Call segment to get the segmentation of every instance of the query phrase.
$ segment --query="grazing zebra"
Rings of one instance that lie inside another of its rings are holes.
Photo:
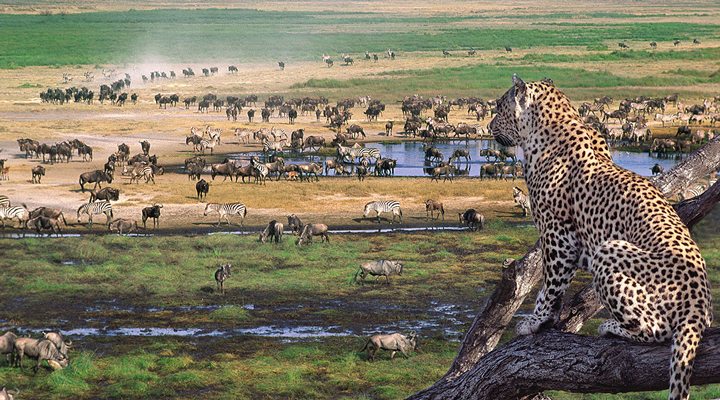
[[[378,224],[380,221],[380,214],[384,212],[391,212],[393,216],[391,223],[394,223],[396,216],[399,217],[400,224],[402,221],[402,211],[400,207],[400,203],[396,201],[376,201],[367,203],[364,208],[364,217],[367,219],[371,211],[375,211]]]
[[[215,137],[208,140],[209,139],[202,139],[200,142],[199,146],[203,154],[205,154],[205,149],[210,149],[211,154],[213,154],[214,148],[215,147],[220,143],[220,141],[219,137]]]
[[[216,286],[219,291],[223,294],[225,294],[224,286],[224,282],[231,274],[231,270],[232,264],[224,264],[217,269],[214,275],[216,282]]]
[[[521,189],[517,187],[513,187],[513,198],[515,203],[522,208],[523,213],[523,217],[527,217],[531,209],[530,200],[528,195]]]
[[[271,141],[267,139],[264,139],[262,143],[263,143],[263,153],[267,153],[269,151],[278,152],[282,153],[283,151],[283,147],[285,147],[286,143],[287,142],[283,139],[279,141]]]
[[[84,204],[78,208],[77,213],[77,222],[80,223],[81,214],[86,214],[88,217],[89,227],[92,227],[94,215],[105,214],[107,218],[107,224],[109,225],[113,216],[112,204],[107,200],[103,200]]]
[[[0,195],[0,207],[9,207],[10,205],[10,201],[8,197],[4,195]]]
[[[18,226],[21,228],[27,228],[27,224],[29,219],[29,212],[25,206],[8,206],[10,205],[0,207],[0,220],[2,223],[2,228],[4,228],[6,219],[12,220],[13,219],[17,219],[20,225]]]
[[[135,167],[131,172],[130,184],[134,181],[138,184],[141,177],[145,178],[145,182],[148,183],[151,181],[155,184],[154,177],[154,172],[152,166],[146,165]]]
[[[363,148],[357,149],[353,152],[356,158],[367,158],[369,159],[372,158],[376,160],[380,159],[381,155],[379,149],[375,148],[369,148],[365,147]]]
[[[240,226],[243,227],[243,221],[247,213],[247,210],[245,205],[241,203],[208,203],[205,208],[204,214],[202,215],[207,216],[209,212],[214,212],[218,213],[218,221],[217,226],[220,226],[221,222],[224,217],[228,225],[230,225],[228,215],[240,215]]]

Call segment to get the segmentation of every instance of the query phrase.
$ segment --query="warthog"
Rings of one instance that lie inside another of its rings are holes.
[[[379,349],[392,351],[390,359],[394,359],[394,355],[399,351],[407,358],[409,358],[408,351],[417,349],[417,335],[412,331],[407,337],[399,333],[387,334],[378,334],[370,337],[361,351],[367,350],[368,358],[371,362],[375,360],[375,355]]]
[[[389,276],[396,274],[402,276],[403,266],[401,262],[385,260],[378,260],[380,261],[369,262],[362,264],[356,273],[353,279],[356,283],[358,280],[358,275],[361,279],[360,283],[363,284],[367,275],[376,276],[376,281],[383,275],[386,279],[386,283],[389,284]]]
[[[8,364],[12,364],[12,358],[15,351],[15,344],[17,337],[13,332],[6,332],[4,335],[0,336],[0,354],[4,354],[7,355]]]
[[[269,237],[271,242],[274,240],[276,244],[281,241],[284,228],[284,224],[280,223],[275,220],[271,220],[267,226],[261,234],[259,238],[260,242],[265,243]]]
[[[225,293],[224,286],[224,281],[231,275],[231,271],[232,265],[230,264],[224,264],[217,269],[214,275],[216,282],[216,286],[219,291],[223,294]]]
[[[308,224],[304,226],[304,227],[297,242],[297,245],[300,246],[305,243],[312,243],[312,236],[321,236],[321,242],[329,242],[328,229],[327,225],[323,224]]]
[[[485,221],[485,217],[474,209],[468,209],[463,213],[459,213],[459,220],[461,224],[468,224],[470,231],[475,231],[480,230],[484,228]]]
[[[42,176],[44,176],[46,171],[44,166],[40,165],[38,165],[33,168],[32,169],[32,183],[35,184],[35,183],[40,184]]]
[[[19,338],[15,341],[16,355],[16,363],[23,370],[23,359],[26,357],[37,360],[35,367],[33,368],[35,373],[39,370],[39,366],[43,360],[47,360],[49,363],[53,362],[62,367],[68,364],[67,363],[66,358],[62,355],[53,342],[47,339]]]
[[[119,218],[112,221],[108,226],[109,232],[117,232],[119,236],[127,233],[131,233],[138,230],[137,221],[127,219]]]
[[[112,183],[113,178],[112,174],[107,173],[101,170],[94,170],[96,171],[86,172],[80,175],[79,179],[79,183],[81,187],[82,192],[85,192],[84,184],[89,183],[95,183],[95,187],[92,189],[96,189],[98,186],[102,189],[101,183],[105,181],[105,182]]]
[[[15,396],[19,396],[20,390],[15,388],[14,392],[16,393],[12,394],[7,391],[5,387],[4,386],[0,392],[0,400],[14,400]]]

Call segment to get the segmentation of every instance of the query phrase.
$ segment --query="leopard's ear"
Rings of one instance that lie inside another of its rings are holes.
[[[517,74],[513,74],[512,80],[514,87],[513,86],[514,95],[516,102],[521,105],[524,105],[527,92],[527,87],[525,83]]]

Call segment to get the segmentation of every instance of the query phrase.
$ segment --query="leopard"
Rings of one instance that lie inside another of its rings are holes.
[[[695,356],[704,331],[712,322],[712,298],[704,260],[688,229],[670,204],[649,180],[613,163],[607,143],[593,127],[585,124],[567,96],[548,79],[527,83],[514,74],[512,85],[496,103],[496,114],[487,127],[500,146],[520,146],[524,155],[524,170],[534,222],[538,230],[543,266],[543,282],[537,296],[533,313],[516,324],[517,335],[530,335],[551,327],[558,322],[564,296],[577,271],[583,270],[591,273],[593,289],[612,318],[598,326],[600,336],[613,336],[639,342],[671,343],[669,400],[689,400],[690,382]]]

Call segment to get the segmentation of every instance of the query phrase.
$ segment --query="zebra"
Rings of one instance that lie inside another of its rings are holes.
[[[697,197],[704,193],[708,186],[704,184],[700,183],[700,184],[695,185],[686,189],[678,195],[680,201]]]
[[[113,213],[112,206],[110,202],[106,200],[101,200],[103,201],[98,201],[84,204],[78,208],[77,213],[77,221],[79,225],[81,214],[88,214],[89,227],[92,227],[94,215],[105,214],[107,218],[108,227],[113,217]]]
[[[219,135],[218,137],[214,137],[208,140],[209,139],[202,139],[200,142],[199,146],[203,154],[205,154],[205,149],[210,149],[212,155],[214,150],[214,149],[220,142]]]
[[[527,217],[531,209],[530,200],[528,195],[521,189],[517,187],[513,187],[513,198],[515,203],[522,208],[523,213],[523,217]]]
[[[255,183],[265,184],[269,171],[268,167],[264,164],[257,161],[256,162],[256,158],[251,158],[251,165],[253,169],[255,177]]]
[[[29,212],[25,206],[7,206],[0,206],[0,220],[2,223],[2,228],[6,227],[5,226],[5,220],[7,219],[11,220],[17,218],[20,228],[27,228],[27,224],[29,219]]]
[[[0,195],[0,207],[8,207],[11,205],[10,201],[8,197],[4,195]]]
[[[135,181],[135,183],[139,183],[139,179],[144,176],[145,182],[148,183],[151,181],[155,184],[154,178],[154,174],[152,166],[145,165],[133,169],[131,173],[130,183],[134,183],[132,182]]]
[[[224,281],[231,275],[231,271],[232,265],[230,264],[224,264],[217,269],[214,275],[216,282],[217,289],[223,294],[225,294],[224,285]]]
[[[375,211],[378,223],[380,223],[380,214],[384,212],[391,212],[393,216],[391,223],[394,223],[396,216],[399,217],[400,223],[402,223],[402,211],[400,207],[400,202],[391,200],[389,201],[375,201],[367,203],[364,208],[364,217],[367,218],[371,211]]]
[[[356,149],[356,150],[352,152],[354,153],[355,157],[360,158],[368,158],[368,159],[372,158],[376,160],[380,159],[381,155],[379,149],[375,148],[369,148],[365,147],[360,149]]]
[[[218,212],[218,222],[216,226],[220,226],[221,222],[223,218],[226,220],[228,225],[230,225],[228,215],[239,215],[241,220],[240,221],[240,226],[243,227],[243,221],[247,213],[247,210],[245,205],[241,203],[208,203],[205,208],[204,214],[202,215],[207,216],[209,212]]]
[[[263,139],[263,153],[267,153],[269,151],[278,152],[282,153],[283,152],[283,148],[286,144],[286,141],[283,139],[279,141],[271,141],[267,139]]]

